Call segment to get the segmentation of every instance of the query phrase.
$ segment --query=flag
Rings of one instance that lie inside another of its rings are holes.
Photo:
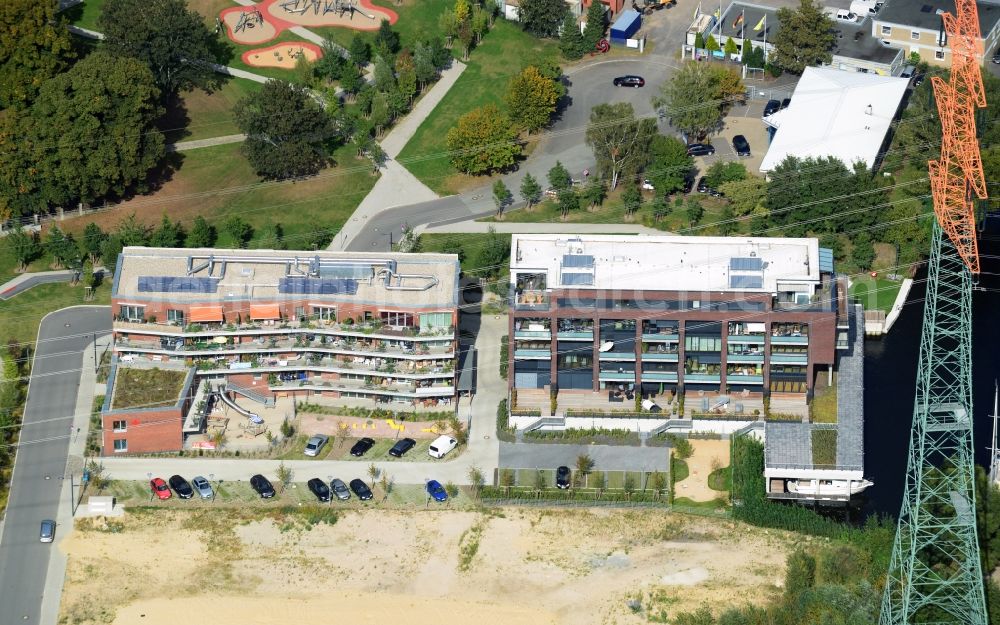
[[[761,18],[761,19],[754,27],[753,29],[756,33],[756,31],[760,31],[764,26],[766,15]]]
[[[744,12],[740,12],[742,13],[734,20],[732,27],[734,30],[738,27],[740,26],[744,19]]]
[[[722,9],[717,9],[713,14],[716,19],[720,18],[721,10]]]
[[[694,19],[696,20],[701,13],[702,5],[700,1],[699,4],[695,10],[693,18]]]

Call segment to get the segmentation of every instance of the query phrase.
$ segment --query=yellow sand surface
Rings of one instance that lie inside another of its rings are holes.
[[[319,55],[314,49],[296,44],[281,44],[271,47],[250,51],[244,56],[244,60],[248,65],[256,67],[270,67],[287,69],[294,68],[299,56],[303,55],[310,63],[318,59]]]
[[[225,14],[222,19],[226,26],[229,37],[234,41],[241,44],[251,45],[266,42],[275,38],[277,34],[277,30],[273,24],[265,19],[262,24],[254,22],[253,27],[245,27],[238,34],[235,31],[236,26],[240,19],[240,12],[236,11],[230,11]]]

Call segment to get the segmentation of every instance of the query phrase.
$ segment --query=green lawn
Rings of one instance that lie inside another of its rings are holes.
[[[903,281],[891,281],[880,276],[876,278],[866,275],[857,275],[852,278],[852,283],[849,291],[851,296],[858,299],[864,306],[865,310],[881,310],[888,313],[892,307]]]
[[[129,368],[118,369],[111,409],[126,409],[136,407],[161,406],[172,406],[177,403],[188,371],[178,370],[168,370],[156,368],[147,369]]]
[[[730,491],[732,488],[732,476],[730,467],[725,467],[715,470],[708,476],[708,487],[717,491]]]
[[[814,429],[811,433],[812,441],[812,456],[813,464],[822,467],[831,467],[836,465],[837,449],[837,430],[831,429]]]
[[[468,233],[459,235],[453,234],[437,233],[439,234],[421,234],[420,239],[420,251],[431,253],[445,251],[450,245],[459,244],[464,254],[464,258],[461,264],[463,273],[468,274],[478,273],[484,266],[484,261],[480,257],[481,251],[491,235],[487,233]],[[501,233],[496,236],[503,238],[509,249],[511,235]]]
[[[399,33],[402,46],[411,49],[416,41],[438,34],[438,18],[445,8],[454,7],[454,2],[449,0],[403,0],[403,4],[398,7],[395,1],[373,0],[374,5],[387,8],[395,12],[400,17],[392,29]],[[359,31],[347,28],[328,26],[330,27],[309,27],[314,32],[347,48],[356,33],[360,32],[369,43],[374,41],[375,31]]]
[[[825,386],[817,390],[812,401],[811,408],[811,420],[816,423],[837,423],[837,396],[836,377],[834,377],[833,386]]]
[[[500,19],[478,47],[473,52],[466,70],[444,98],[422,124],[398,158],[417,178],[439,193],[450,194],[468,184],[472,178],[460,175],[453,167],[446,153],[445,135],[461,115],[477,107],[491,103],[502,105],[502,97],[508,80],[527,64],[546,58],[557,59],[559,52],[555,42],[541,40],[524,32],[516,24]]]
[[[224,136],[239,133],[233,115],[233,108],[238,101],[249,94],[258,92],[262,87],[261,83],[239,78],[232,78],[220,89],[212,93],[197,90],[180,94],[180,105],[170,108],[158,122],[158,126],[164,133],[166,143],[170,143]]]
[[[66,10],[64,14],[69,22],[74,25],[91,30],[97,30],[97,20],[103,8],[105,0],[84,0],[83,2],[72,7]]]
[[[672,480],[675,484],[684,480],[689,476],[689,468],[686,462],[682,459],[673,456],[671,467]]]
[[[110,283],[103,283],[96,291],[94,301],[83,301],[84,289],[83,285],[71,286],[67,283],[55,283],[36,286],[6,301],[0,301],[0,340],[6,341],[10,339],[20,342],[35,342],[39,323],[47,313],[69,306],[85,304],[92,305],[107,305],[110,301]]]

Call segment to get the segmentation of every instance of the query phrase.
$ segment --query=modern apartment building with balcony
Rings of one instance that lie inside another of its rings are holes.
[[[570,415],[575,407],[593,411],[621,401],[624,410],[647,399],[665,407],[664,397],[687,396],[689,412],[709,412],[720,395],[744,398],[749,404],[770,395],[805,405],[817,375],[833,367],[838,343],[846,347],[846,327],[837,317],[842,305],[831,252],[820,248],[816,239],[723,237],[583,235],[513,235],[510,269],[510,388],[516,391],[517,405],[531,408],[534,395],[556,396],[556,415],[544,404],[537,405],[542,416]]]
[[[171,440],[205,431],[204,398],[212,396],[228,401],[239,395],[267,406],[282,398],[355,407],[378,407],[401,411],[445,410],[455,406],[459,261],[456,255],[263,250],[182,249],[126,247],[117,261],[112,296],[115,365],[189,367],[195,372],[187,413],[176,424]],[[125,442],[114,441],[130,437],[127,429],[105,424],[111,440],[105,442],[105,451],[145,451]],[[149,449],[168,450],[158,442]]]

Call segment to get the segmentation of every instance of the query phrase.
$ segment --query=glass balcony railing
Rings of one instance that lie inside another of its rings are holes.
[[[637,359],[634,352],[623,352],[611,351],[609,352],[603,352],[599,354],[599,361],[610,361],[633,362]]]
[[[645,362],[677,362],[679,355],[676,351],[674,352],[648,352],[642,354],[642,360]]]
[[[132,331],[138,334],[199,336],[211,338],[217,336],[295,334],[313,334],[396,339],[403,338],[416,341],[432,340],[436,338],[454,338],[455,330],[454,326],[436,328],[422,330],[414,327],[402,328],[384,325],[378,322],[342,323],[332,321],[312,319],[304,321],[277,321],[274,326],[261,323],[227,324],[217,323],[190,324],[184,325],[116,320],[113,325],[115,332]]]
[[[533,359],[537,360],[540,359],[551,360],[551,351],[547,349],[516,349],[514,355],[515,359]]]
[[[807,335],[775,335],[771,337],[771,345],[795,345],[808,344],[809,340]]]
[[[685,373],[684,378],[685,382],[699,383],[718,383],[721,381],[720,374],[716,373],[715,374],[703,373]]]
[[[737,334],[739,335],[729,334],[727,340],[728,344],[743,344],[764,345],[766,336],[763,334]]]
[[[808,354],[781,354],[772,353],[770,357],[770,362],[773,364],[799,364],[803,365],[808,364]]]
[[[634,381],[635,377],[635,372],[633,371],[620,372],[612,371],[599,371],[599,381]]]
[[[763,375],[756,375],[732,373],[727,375],[727,384],[761,385],[763,384]]]
[[[745,352],[743,353],[733,353],[727,354],[726,359],[728,363],[750,363],[752,364],[763,363],[764,359],[764,352]]]
[[[677,382],[678,378],[678,374],[675,372],[649,372],[643,371],[641,375],[641,380],[644,382]]]

